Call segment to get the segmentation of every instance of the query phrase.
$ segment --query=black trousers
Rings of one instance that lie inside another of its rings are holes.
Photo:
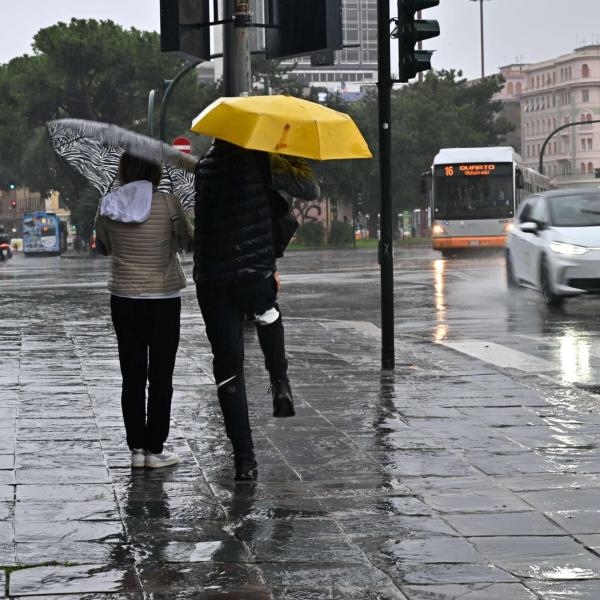
[[[169,434],[171,401],[173,392],[172,379],[179,341],[181,298],[161,299],[132,299],[113,296],[111,298],[111,315],[117,337],[122,378],[122,391],[121,402],[129,449],[142,448],[154,453],[160,453]],[[148,381],[148,399],[146,407],[146,387]]]
[[[276,302],[276,289],[273,276],[250,285],[213,285],[204,283],[197,286],[197,295],[213,355],[213,368],[219,401],[224,418],[226,431],[236,453],[244,453],[250,451],[253,447],[243,369],[244,357],[243,323],[245,314],[261,314],[274,307],[278,309]],[[284,330],[281,316],[271,325],[257,325],[259,341],[265,357],[265,363],[272,380],[287,379],[287,361],[285,357]]]

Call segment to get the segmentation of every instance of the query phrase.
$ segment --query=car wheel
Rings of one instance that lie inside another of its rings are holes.
[[[551,306],[560,306],[564,301],[564,297],[557,295],[554,293],[547,263],[545,258],[543,258],[541,264],[541,273],[540,288],[546,305]]]
[[[518,287],[518,282],[515,276],[513,262],[509,251],[506,251],[506,277],[508,289],[509,288],[513,289]]]

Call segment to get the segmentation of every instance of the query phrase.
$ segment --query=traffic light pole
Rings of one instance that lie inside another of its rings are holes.
[[[249,42],[248,37],[248,27],[250,20],[249,0],[224,0],[224,21],[223,43],[224,91],[226,96],[236,96],[249,93],[251,85],[250,80],[251,75]]]
[[[394,299],[392,202],[391,193],[391,97],[392,87],[390,49],[390,11],[389,0],[378,0],[378,104],[380,183],[380,213],[381,217],[379,249],[379,260],[381,272],[381,320],[382,342],[382,369],[395,369],[394,328]]]

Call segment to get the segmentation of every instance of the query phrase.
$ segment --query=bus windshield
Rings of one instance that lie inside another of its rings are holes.
[[[470,164],[438,165],[434,167],[434,207],[433,218],[437,220],[466,220],[512,218],[514,214],[514,204],[513,167],[511,163],[484,164]]]

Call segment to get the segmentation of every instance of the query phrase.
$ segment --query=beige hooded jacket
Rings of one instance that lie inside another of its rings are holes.
[[[186,281],[177,252],[181,249],[190,251],[193,246],[193,231],[177,197],[153,190],[149,181],[140,181],[127,184],[102,199],[95,222],[97,240],[104,246],[107,255],[112,256],[108,287],[112,294],[129,297],[140,297],[173,293],[186,286]]]

